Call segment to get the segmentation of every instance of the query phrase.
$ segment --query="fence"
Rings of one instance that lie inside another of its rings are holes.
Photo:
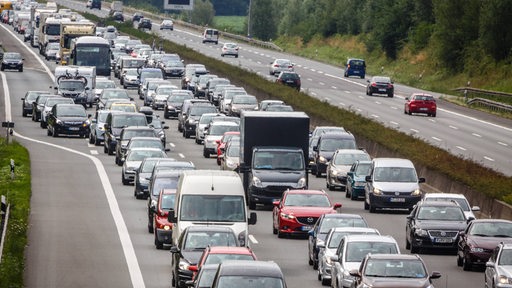
[[[512,112],[512,105],[505,104],[500,102],[494,101],[479,97],[468,100],[467,103],[469,106],[474,105],[480,106],[494,111],[503,112]],[[477,95],[485,95],[505,97],[512,97],[512,93],[508,93],[504,92],[487,90],[469,87],[460,87],[453,90],[463,93],[467,100],[470,94]]]

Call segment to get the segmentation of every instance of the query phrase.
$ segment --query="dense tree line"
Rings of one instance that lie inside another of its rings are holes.
[[[267,40],[283,35],[292,36],[300,36],[306,42],[316,35],[328,37],[338,34],[345,35],[365,35],[366,46],[369,51],[378,48],[382,49],[393,60],[406,44],[415,49],[421,49],[430,45],[434,47],[437,58],[447,68],[457,72],[463,69],[464,59],[482,57],[483,53],[496,61],[511,59],[512,35],[512,4],[510,0],[345,0],[252,0],[251,15],[251,30],[254,37]]]

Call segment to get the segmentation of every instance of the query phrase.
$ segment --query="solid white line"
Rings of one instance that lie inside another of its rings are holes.
[[[107,174],[103,165],[99,159],[84,153],[62,146],[30,138],[14,132],[15,136],[25,140],[49,146],[76,154],[83,156],[91,160],[95,166],[101,181],[104,191],[118,234],[124,254],[133,287],[139,287],[144,288],[145,286],[143,278],[128,230]],[[4,90],[5,115],[7,121],[12,121],[11,106],[9,88],[4,73],[1,73]],[[33,54],[35,58],[39,61],[53,82],[55,78],[44,62],[23,42],[9,30],[4,27],[4,25],[0,25],[5,30],[11,34],[15,39],[25,46],[28,51]]]
[[[318,83],[321,85],[325,85],[325,83],[321,82]]]
[[[346,104],[342,102],[339,102],[339,105],[344,106],[346,106]]]
[[[391,109],[395,110],[399,109],[398,108],[394,106],[390,106]]]
[[[394,121],[390,121],[391,124],[396,125],[398,126],[399,124],[398,123]]]
[[[175,146],[175,144],[173,143],[169,143],[170,146],[174,148]]]
[[[484,155],[484,159],[494,162],[495,160],[492,158],[485,156]]]
[[[466,148],[459,146],[455,146],[459,149],[464,151],[468,150]]]
[[[250,241],[254,244],[258,244],[259,243],[256,239],[251,233],[248,237]]]
[[[412,131],[416,133],[419,133],[419,130],[413,129],[409,129]]]
[[[335,86],[331,86],[331,88],[336,90],[338,88]]]
[[[497,143],[503,146],[508,146],[508,144],[507,143],[499,142]]]
[[[370,115],[375,118],[379,118],[379,116],[375,114]]]

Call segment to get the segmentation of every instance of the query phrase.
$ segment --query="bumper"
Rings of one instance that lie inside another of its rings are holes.
[[[352,194],[351,194],[353,198],[364,198],[365,196],[365,192],[364,187],[352,187]]]
[[[458,237],[452,238],[441,238],[443,242],[446,241],[451,241],[448,243],[441,243],[437,241],[440,241],[435,239],[437,238],[429,237],[422,237],[416,236],[411,239],[411,243],[416,247],[421,248],[433,249],[452,250],[456,250],[457,248]]]
[[[392,195],[376,195],[372,193],[369,195],[371,206],[377,208],[393,208],[412,209],[417,202],[421,200],[421,195],[416,196],[406,195],[390,196]]]
[[[347,180],[346,176],[343,176],[340,182],[339,177],[336,175],[329,174],[329,176],[327,179],[328,183],[332,186],[337,187],[344,187],[346,186],[346,182]]]
[[[152,108],[155,109],[164,109],[165,105],[166,104],[162,103],[154,102],[156,103],[152,103]]]
[[[131,170],[127,171],[124,171],[124,176],[125,176],[124,178],[129,181],[131,182],[134,181],[135,177],[135,171]]]
[[[186,281],[191,280],[192,280],[193,272],[189,270],[182,270],[178,269],[178,279],[176,279],[178,283],[175,284],[177,284],[176,287],[186,287]]]
[[[316,166],[317,172],[322,173],[326,173],[327,165],[326,163],[317,163]]]
[[[273,201],[281,199],[283,192],[288,189],[298,189],[294,187],[284,186],[269,186],[260,188],[253,186],[249,186],[248,192],[251,202],[269,205],[272,205]]]
[[[88,135],[89,133],[89,127],[85,127],[81,126],[80,127],[72,126],[54,126],[55,131],[57,134],[76,135]]]
[[[469,255],[468,254],[470,260],[473,265],[479,265],[484,266],[491,256],[491,253],[485,252],[470,252]]]
[[[165,245],[170,245],[172,242],[172,230],[166,230],[157,228],[156,231],[156,236],[159,242],[161,242]]]

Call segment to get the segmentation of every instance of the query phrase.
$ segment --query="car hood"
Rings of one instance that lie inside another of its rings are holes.
[[[512,265],[498,265],[497,267],[498,275],[503,275],[509,277],[507,278],[511,278],[512,276]]]
[[[406,183],[400,182],[375,182],[374,180],[373,185],[374,187],[379,189],[383,191],[405,192],[411,192],[417,189],[419,189],[419,186],[417,182],[404,182]]]
[[[87,120],[87,118],[85,117],[78,117],[74,116],[72,117],[58,117],[58,119],[64,122],[83,122]]]
[[[430,284],[428,278],[398,278],[384,277],[386,278],[378,277],[366,277],[364,283],[371,287],[375,288],[384,287],[389,288],[387,287],[402,288],[419,288],[428,287]]]
[[[320,156],[321,156],[327,159],[327,160],[331,160],[333,155],[335,151],[318,151],[319,155]]]
[[[501,242],[506,243],[512,243],[512,238],[502,237],[490,237],[472,236],[468,236],[467,240],[468,244],[472,244],[476,247],[492,250],[498,246]]]
[[[314,217],[319,217],[324,214],[333,213],[337,212],[331,207],[299,207],[287,206],[282,209],[282,213],[288,214],[293,213],[294,216],[299,217],[305,216]]]
[[[126,168],[138,168],[140,165],[142,161],[125,161],[125,163],[124,164]]]
[[[428,220],[417,220],[415,224],[416,227],[418,228],[430,230],[432,229],[447,230],[456,230],[461,231],[465,229],[467,225],[466,221],[450,221]]]
[[[351,165],[336,165],[332,164],[333,168],[342,173],[345,174],[349,171],[350,171]]]
[[[299,171],[279,170],[253,170],[253,175],[259,178],[263,183],[268,182],[279,182],[284,184],[285,182],[296,184],[300,178],[304,176],[303,173],[305,171]]]
[[[190,264],[196,264],[199,260],[200,257],[203,252],[203,250],[189,251],[183,250],[185,251],[181,251],[181,252],[183,259],[187,260]]]

